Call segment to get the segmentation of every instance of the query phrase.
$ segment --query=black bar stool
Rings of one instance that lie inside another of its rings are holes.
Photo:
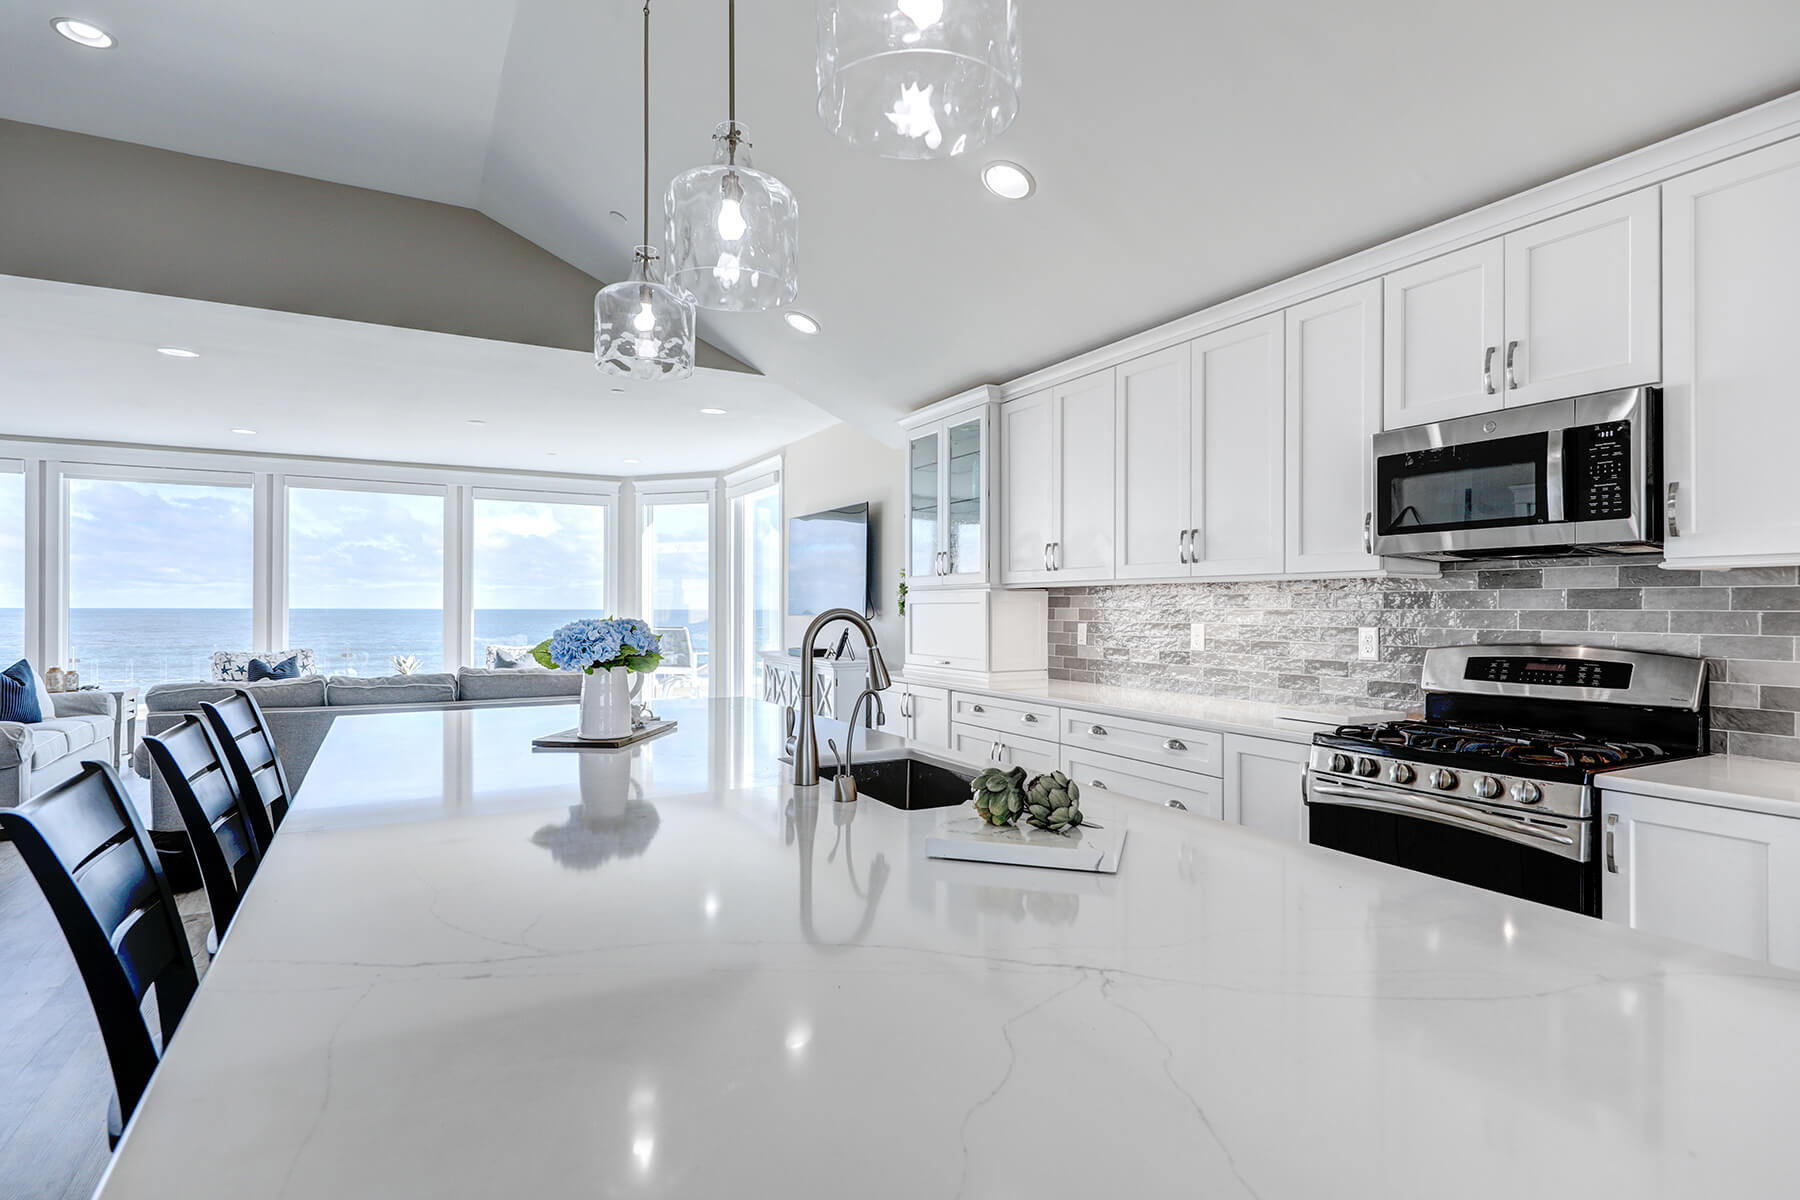
[[[235,778],[261,852],[266,854],[275,833],[285,818],[292,801],[292,792],[262,711],[250,692],[239,688],[231,698],[218,702],[201,702],[201,708]]]
[[[161,1055],[141,1013],[142,999],[154,986],[162,1033],[161,1047],[166,1049],[197,987],[196,971],[178,909],[140,819],[110,766],[86,761],[78,775],[14,809],[0,810],[0,824],[11,836],[58,919],[87,988],[113,1070],[116,1095],[108,1132],[115,1143],[146,1087]]]
[[[242,800],[232,774],[209,728],[199,717],[189,715],[164,733],[143,738],[151,758],[169,788],[182,817],[208,897],[214,923],[207,949],[215,953],[262,858],[252,832],[251,806]]]

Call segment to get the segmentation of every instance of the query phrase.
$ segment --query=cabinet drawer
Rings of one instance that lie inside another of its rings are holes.
[[[1111,795],[1120,795],[1216,819],[1223,819],[1223,790],[1221,780],[1215,777],[1177,769],[1146,764],[1082,748],[1064,747],[1061,752],[1061,770],[1083,789],[1085,801],[1091,788]]]
[[[1061,717],[1059,741],[1064,746],[1093,750],[1147,764],[1159,765],[1215,776],[1222,775],[1222,740],[1221,735],[1150,722],[1063,709]]]
[[[1056,743],[1059,709],[1040,702],[957,692],[952,696],[951,717],[953,722],[992,730],[1009,736],[1016,735]]]
[[[984,765],[991,763],[1007,767],[1022,766],[1032,775],[1058,769],[1058,746],[1053,742],[1001,733],[974,726],[955,724],[951,728],[951,748],[953,753],[969,762]]]

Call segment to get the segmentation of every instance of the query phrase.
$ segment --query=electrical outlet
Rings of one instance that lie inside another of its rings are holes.
[[[1079,622],[1077,630],[1077,640],[1079,645],[1086,645],[1088,641],[1088,624],[1085,622]]]
[[[1378,660],[1380,656],[1380,632],[1378,627],[1360,627],[1358,632],[1357,651],[1359,660]]]
[[[1190,624],[1190,651],[1194,653],[1205,652],[1205,625],[1199,621]]]

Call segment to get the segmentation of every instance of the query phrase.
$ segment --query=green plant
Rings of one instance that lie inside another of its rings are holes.
[[[1015,824],[1025,808],[1025,770],[1021,766],[1007,770],[992,766],[979,773],[970,784],[976,813],[988,824],[1003,827]]]
[[[1061,833],[1082,826],[1083,818],[1079,805],[1080,790],[1077,784],[1062,772],[1048,772],[1032,779],[1026,789],[1026,821],[1035,827]]]
[[[402,675],[409,675],[416,672],[420,661],[416,655],[405,655],[403,656],[394,656],[391,660],[397,672]]]
[[[905,569],[899,570],[900,581],[898,587],[898,614],[904,617],[906,608],[906,600],[908,589],[906,581],[907,573]]]

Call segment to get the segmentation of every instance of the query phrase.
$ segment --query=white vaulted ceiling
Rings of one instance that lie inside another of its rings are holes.
[[[739,116],[750,128],[756,162],[789,183],[802,204],[802,307],[825,325],[812,339],[793,334],[775,314],[702,314],[702,335],[829,412],[889,436],[892,416],[975,383],[1002,380],[1800,86],[1800,5],[1790,0],[1518,0],[1503,7],[1425,0],[1211,4],[1194,0],[1020,0],[1026,86],[1018,123],[989,151],[965,161],[902,164],[851,153],[825,132],[813,112],[814,5],[806,0],[743,0],[739,7]],[[639,233],[638,2],[629,0],[96,0],[79,11],[119,38],[113,51],[83,51],[50,33],[64,0],[15,0],[0,11],[0,116],[473,207],[603,280],[622,276]],[[725,113],[725,0],[655,0],[653,205],[670,175],[710,156],[709,130]],[[987,157],[1015,159],[1036,174],[1038,193],[1018,204],[988,196],[976,177]]]

